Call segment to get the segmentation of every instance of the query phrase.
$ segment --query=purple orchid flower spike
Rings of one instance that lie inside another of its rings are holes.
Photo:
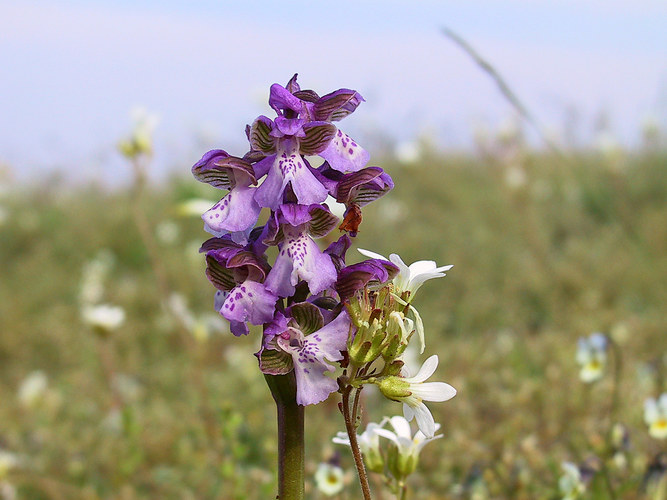
[[[250,186],[256,184],[255,172],[251,164],[246,160],[228,155],[224,150],[212,150],[205,154],[200,161],[195,164],[192,169],[193,174],[197,180],[210,184],[217,188],[230,190],[228,194],[202,216],[207,231],[216,236],[221,236],[228,233],[235,233],[234,241],[246,242],[248,232],[257,222],[261,208],[254,199],[255,188]]]
[[[238,246],[231,245],[228,241],[223,242],[209,240],[209,247],[218,244],[219,248],[208,250],[206,254],[207,268],[206,274],[217,289],[215,304],[216,308],[224,318],[230,321],[232,333],[237,336],[247,334],[249,330],[247,324],[259,325],[272,321],[278,297],[266,288],[263,282],[267,274],[268,264],[253,253]]]
[[[296,303],[285,311],[285,315],[278,313],[272,322],[266,326],[264,344],[258,355],[263,373],[284,374],[294,370],[297,384],[297,404],[302,405],[315,404],[325,400],[330,394],[338,389],[338,385],[334,378],[327,377],[325,373],[334,371],[335,367],[328,362],[343,360],[342,352],[346,349],[347,340],[353,329],[348,313],[343,309],[330,323],[324,324],[324,317],[318,307],[308,302]]]
[[[280,221],[280,231],[276,237],[275,243],[279,244],[280,251],[273,267],[266,278],[265,285],[268,290],[281,297],[291,297],[295,292],[295,287],[300,280],[305,280],[311,293],[316,294],[330,287],[336,280],[336,269],[330,256],[322,252],[313,239],[328,234],[337,224],[338,220],[326,207],[319,205],[304,206],[293,204],[285,204],[280,206],[280,213],[275,215]]]

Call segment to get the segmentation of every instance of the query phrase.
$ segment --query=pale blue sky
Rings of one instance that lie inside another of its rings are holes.
[[[266,110],[267,87],[274,82],[284,83],[296,71],[303,86],[325,93],[343,86],[359,90],[368,101],[340,126],[360,138],[381,132],[405,141],[425,132],[433,133],[445,147],[469,146],[473,128],[480,123],[495,128],[513,114],[493,84],[460,49],[442,36],[439,29],[445,24],[463,36],[498,69],[547,129],[561,131],[568,108],[575,107],[580,117],[582,141],[591,140],[594,120],[603,110],[609,113],[612,131],[624,144],[636,143],[642,120],[649,115],[667,123],[667,1],[594,0],[378,1],[289,1],[279,2],[167,1],[0,0],[0,160],[29,176],[46,168],[67,167],[89,176],[114,177],[120,168],[112,146],[129,127],[128,110],[141,104],[161,116],[156,139],[161,169],[192,162],[194,137],[208,136],[210,143],[242,155],[244,125]]]

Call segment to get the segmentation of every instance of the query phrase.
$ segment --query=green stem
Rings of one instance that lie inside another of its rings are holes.
[[[296,379],[293,371],[285,375],[264,375],[277,407],[278,445],[278,483],[279,487],[278,500],[304,500],[304,407],[297,404],[296,399]]]
[[[622,355],[621,350],[617,343],[610,338],[609,341],[614,358],[614,363],[613,382],[609,414],[609,436],[611,433],[615,420],[619,404],[620,388],[622,372]]]
[[[408,496],[408,491],[407,484],[403,482],[403,484],[401,485],[399,484],[400,489],[400,493],[399,500],[407,500]]]

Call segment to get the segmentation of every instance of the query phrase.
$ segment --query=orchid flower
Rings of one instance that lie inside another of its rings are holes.
[[[283,239],[279,244],[280,251],[272,269],[269,273],[265,282],[267,289],[281,297],[288,297],[294,294],[296,284],[301,280],[307,281],[311,294],[316,294],[332,286],[336,280],[337,274],[335,266],[330,256],[320,250],[312,237],[320,237],[325,235],[334,228],[338,220],[325,207],[318,205],[305,206],[289,204],[281,205],[280,214],[282,234]]]
[[[279,348],[291,355],[297,382],[297,403],[301,405],[315,404],[325,400],[330,394],[338,389],[338,385],[335,379],[326,376],[325,372],[332,372],[335,368],[327,361],[340,361],[343,357],[340,351],[344,351],[351,326],[350,319],[347,313],[343,310],[333,321],[313,332],[308,334],[299,328],[289,327],[276,336],[276,343]]]

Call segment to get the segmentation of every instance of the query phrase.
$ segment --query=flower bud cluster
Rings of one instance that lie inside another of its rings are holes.
[[[350,300],[347,305],[347,309],[353,323],[357,329],[356,335],[348,343],[348,351],[350,360],[360,366],[373,362],[382,356],[385,366],[382,371],[382,375],[398,375],[403,362],[398,359],[404,352],[414,332],[414,322],[405,316],[404,311],[405,307],[398,303],[393,294],[393,285],[389,284],[376,291],[365,289]]]

